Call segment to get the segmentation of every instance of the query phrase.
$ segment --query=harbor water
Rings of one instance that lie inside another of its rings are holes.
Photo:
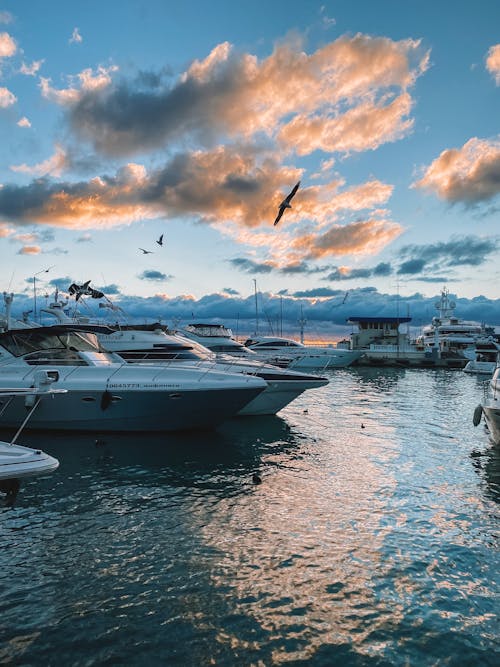
[[[13,506],[0,508],[0,665],[128,665],[326,665],[500,665],[499,626],[499,554],[500,448],[491,445],[483,425],[473,427],[472,415],[483,394],[484,379],[458,371],[361,368],[329,371],[330,385],[304,393],[276,417],[234,419],[213,432],[175,434],[85,434],[24,432],[18,443],[41,448],[59,459],[60,469],[48,476],[25,481]]]

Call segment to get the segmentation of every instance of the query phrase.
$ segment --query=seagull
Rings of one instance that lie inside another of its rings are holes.
[[[142,254],[153,254],[153,251],[146,250],[142,248],[138,248],[144,253]]]
[[[163,246],[163,236],[165,235],[161,234],[159,238],[156,242],[159,246]]]
[[[300,180],[292,190],[282,202],[279,206],[278,214],[274,222],[274,226],[276,226],[283,214],[287,208],[291,208],[290,202],[296,193],[300,185]]]

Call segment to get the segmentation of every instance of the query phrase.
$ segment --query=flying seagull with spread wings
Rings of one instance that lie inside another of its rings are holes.
[[[287,196],[280,204],[278,214],[274,222],[274,226],[276,226],[280,220],[284,213],[287,208],[291,208],[290,202],[296,193],[300,185],[300,180],[293,188],[291,192]]]
[[[163,246],[163,238],[164,234],[161,234],[159,238],[156,242],[159,246]]]
[[[138,248],[144,253],[142,254],[153,254],[153,251],[146,250],[142,248]]]

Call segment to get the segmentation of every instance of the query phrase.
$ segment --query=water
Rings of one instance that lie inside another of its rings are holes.
[[[331,371],[329,386],[304,394],[276,417],[232,420],[216,432],[178,435],[23,434],[21,444],[37,446],[60,458],[60,469],[50,476],[26,481],[13,508],[0,508],[0,664],[33,665],[498,665],[500,661],[498,614],[498,511],[500,496],[500,448],[492,447],[483,426],[472,427],[472,412],[481,398],[483,381],[456,370],[363,369]],[[251,483],[255,471],[262,477],[262,484]]]

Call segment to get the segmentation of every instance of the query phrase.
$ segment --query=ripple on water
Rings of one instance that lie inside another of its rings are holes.
[[[476,381],[459,372],[364,369],[333,370],[328,386],[303,394],[277,417],[233,420],[213,433],[141,436],[108,434],[96,448],[97,435],[27,434],[28,442],[58,456],[62,465],[54,475],[26,482],[13,509],[0,509],[0,663],[37,665],[59,664],[306,664],[311,665],[498,664],[497,640],[499,455],[482,430],[472,427],[472,413],[482,394]],[[255,486],[251,476],[258,471],[263,483]]]

